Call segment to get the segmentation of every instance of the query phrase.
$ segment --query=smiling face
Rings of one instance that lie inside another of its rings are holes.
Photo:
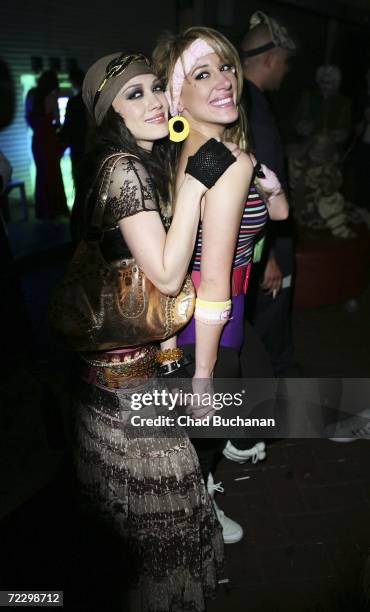
[[[235,66],[222,60],[215,52],[202,57],[197,61],[185,80],[181,92],[179,109],[192,125],[226,126],[236,121],[238,117],[237,98],[237,82]]]
[[[161,139],[168,135],[168,125],[167,121],[168,105],[164,93],[163,87],[156,76],[152,74],[144,74],[133,77],[126,83],[114,99],[112,105],[115,111],[123,118],[126,126],[135,139],[138,145],[147,150],[151,150],[154,141]]]

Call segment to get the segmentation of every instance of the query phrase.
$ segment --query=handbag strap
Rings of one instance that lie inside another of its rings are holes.
[[[103,218],[108,197],[112,174],[113,174],[116,164],[122,159],[128,157],[137,157],[128,153],[119,152],[110,155],[103,160],[97,172],[92,185],[87,195],[86,203],[88,202],[93,192],[97,182],[100,177],[100,184],[96,199],[96,203],[92,213],[90,222],[88,226],[87,234],[87,238],[93,239],[102,234],[102,228]],[[84,210],[87,211],[87,205]]]

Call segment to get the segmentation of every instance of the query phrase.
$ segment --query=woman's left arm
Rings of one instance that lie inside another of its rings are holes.
[[[253,168],[250,159],[246,154],[242,153],[235,164],[226,171],[222,178],[205,196],[206,201],[202,226],[201,281],[197,293],[198,299],[213,302],[225,302],[230,298],[231,288],[231,276],[232,264],[236,246],[245,199],[248,193]],[[202,378],[207,379],[212,376],[217,358],[218,347],[223,327],[221,321],[217,324],[208,324],[196,317],[196,365],[195,378]]]
[[[262,190],[267,201],[268,212],[271,220],[277,221],[286,219],[289,215],[289,206],[286,197],[279,180],[275,173],[263,164],[261,164],[255,179],[256,183]],[[256,163],[255,157],[251,156],[252,160]]]
[[[281,193],[273,197],[268,199],[267,206],[270,219],[275,221],[288,219],[289,213],[289,205],[283,190]]]

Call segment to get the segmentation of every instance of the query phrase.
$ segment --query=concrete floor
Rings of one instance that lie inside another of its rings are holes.
[[[362,580],[370,544],[370,477],[369,440],[347,444],[338,444],[324,440],[288,440],[275,443],[268,448],[267,460],[257,465],[236,466],[223,459],[217,474],[217,480],[222,479],[226,494],[217,498],[220,507],[245,527],[245,537],[239,544],[226,546],[227,560],[224,576],[231,581],[223,586],[219,599],[209,608],[213,612],[220,612],[228,609],[237,612],[287,612],[325,611],[352,612],[370,609],[362,598],[363,589]],[[235,481],[242,476],[250,476],[247,480]]]

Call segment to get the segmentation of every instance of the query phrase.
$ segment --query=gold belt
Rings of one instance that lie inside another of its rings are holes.
[[[151,344],[150,346],[123,353],[102,353],[82,355],[82,358],[87,365],[82,377],[89,382],[106,386],[110,388],[119,388],[129,386],[130,379],[139,378],[148,378],[154,375],[157,363],[157,348]]]

